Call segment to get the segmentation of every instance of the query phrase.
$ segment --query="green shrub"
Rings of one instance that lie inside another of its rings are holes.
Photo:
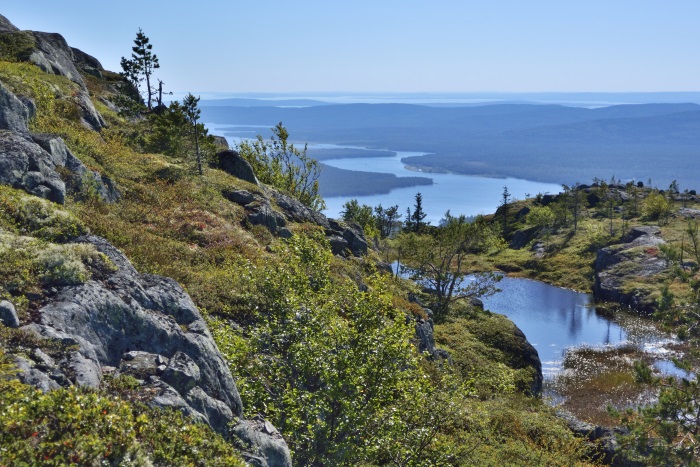
[[[0,34],[0,60],[12,62],[23,61],[28,61],[32,52],[36,47],[36,42],[30,31],[13,31]]]
[[[127,466],[152,465],[241,466],[245,465],[233,448],[207,426],[193,423],[178,412],[151,408],[81,388],[58,389],[45,394],[21,383],[0,378],[0,465],[123,465]]]
[[[298,465],[356,465],[362,462],[375,462],[383,453],[382,446],[389,446],[399,440],[405,445],[411,445],[413,430],[407,423],[416,393],[428,398],[431,391],[420,365],[422,358],[410,342],[413,330],[403,314],[394,309],[383,278],[375,277],[367,278],[368,291],[362,293],[353,282],[334,282],[330,276],[331,255],[323,238],[293,237],[283,251],[279,263],[259,265],[249,263],[247,274],[253,287],[248,295],[249,307],[256,310],[255,322],[243,336],[223,320],[213,318],[210,324],[216,340],[241,386],[244,405],[249,415],[262,414],[273,422],[286,436]]]
[[[666,223],[671,211],[671,205],[664,195],[658,192],[653,192],[648,195],[643,204],[643,213],[646,218],[650,220],[658,220]]]

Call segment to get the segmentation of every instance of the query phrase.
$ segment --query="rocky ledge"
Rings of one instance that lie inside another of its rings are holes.
[[[623,239],[621,243],[604,248],[598,251],[595,264],[595,275],[594,294],[596,299],[617,302],[640,311],[652,311],[654,306],[653,301],[648,291],[638,285],[645,278],[663,273],[668,270],[667,261],[660,256],[659,246],[666,242],[660,237],[660,229],[656,226],[641,226],[633,228]]]

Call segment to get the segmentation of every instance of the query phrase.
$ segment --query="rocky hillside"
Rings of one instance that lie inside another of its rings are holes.
[[[19,30],[0,15],[0,322],[0,389],[3,405],[0,463],[52,461],[58,463],[237,465],[245,461],[253,465],[487,465],[503,459],[585,465],[595,448],[573,435],[536,397],[542,379],[537,353],[511,322],[468,305],[456,321],[435,327],[426,308],[413,299],[416,285],[391,278],[358,225],[330,219],[287,194],[260,183],[249,164],[236,152],[223,147],[205,155],[206,167],[203,176],[193,171],[187,130],[165,126],[159,113],[124,112],[125,82],[121,76],[103,69],[98,60],[68,45],[59,34]],[[434,332],[442,334],[440,350],[435,344]]]

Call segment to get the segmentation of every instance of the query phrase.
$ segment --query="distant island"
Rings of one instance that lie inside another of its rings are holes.
[[[419,186],[432,185],[434,180],[424,177],[398,177],[392,174],[371,172],[344,170],[324,164],[319,180],[320,192],[323,197],[350,196],[359,196],[389,193],[392,189]]]
[[[362,158],[385,157],[395,157],[397,153],[393,151],[383,150],[356,149],[354,148],[317,148],[311,147],[307,150],[309,155],[319,161],[346,158]]]

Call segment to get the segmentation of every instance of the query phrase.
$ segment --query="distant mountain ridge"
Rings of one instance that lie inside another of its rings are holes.
[[[657,104],[626,104],[592,109],[559,105],[503,104],[461,107],[434,107],[410,104],[338,104],[303,108],[237,107],[202,107],[204,121],[218,123],[271,125],[282,120],[295,140],[360,146],[376,149],[425,152],[429,155],[404,159],[409,164],[426,169],[476,175],[525,178],[532,180],[567,184],[599,177],[645,178],[654,173],[660,186],[676,180],[683,186],[696,186],[700,176],[700,168],[695,167],[700,151],[700,105],[691,103],[661,103]]]

